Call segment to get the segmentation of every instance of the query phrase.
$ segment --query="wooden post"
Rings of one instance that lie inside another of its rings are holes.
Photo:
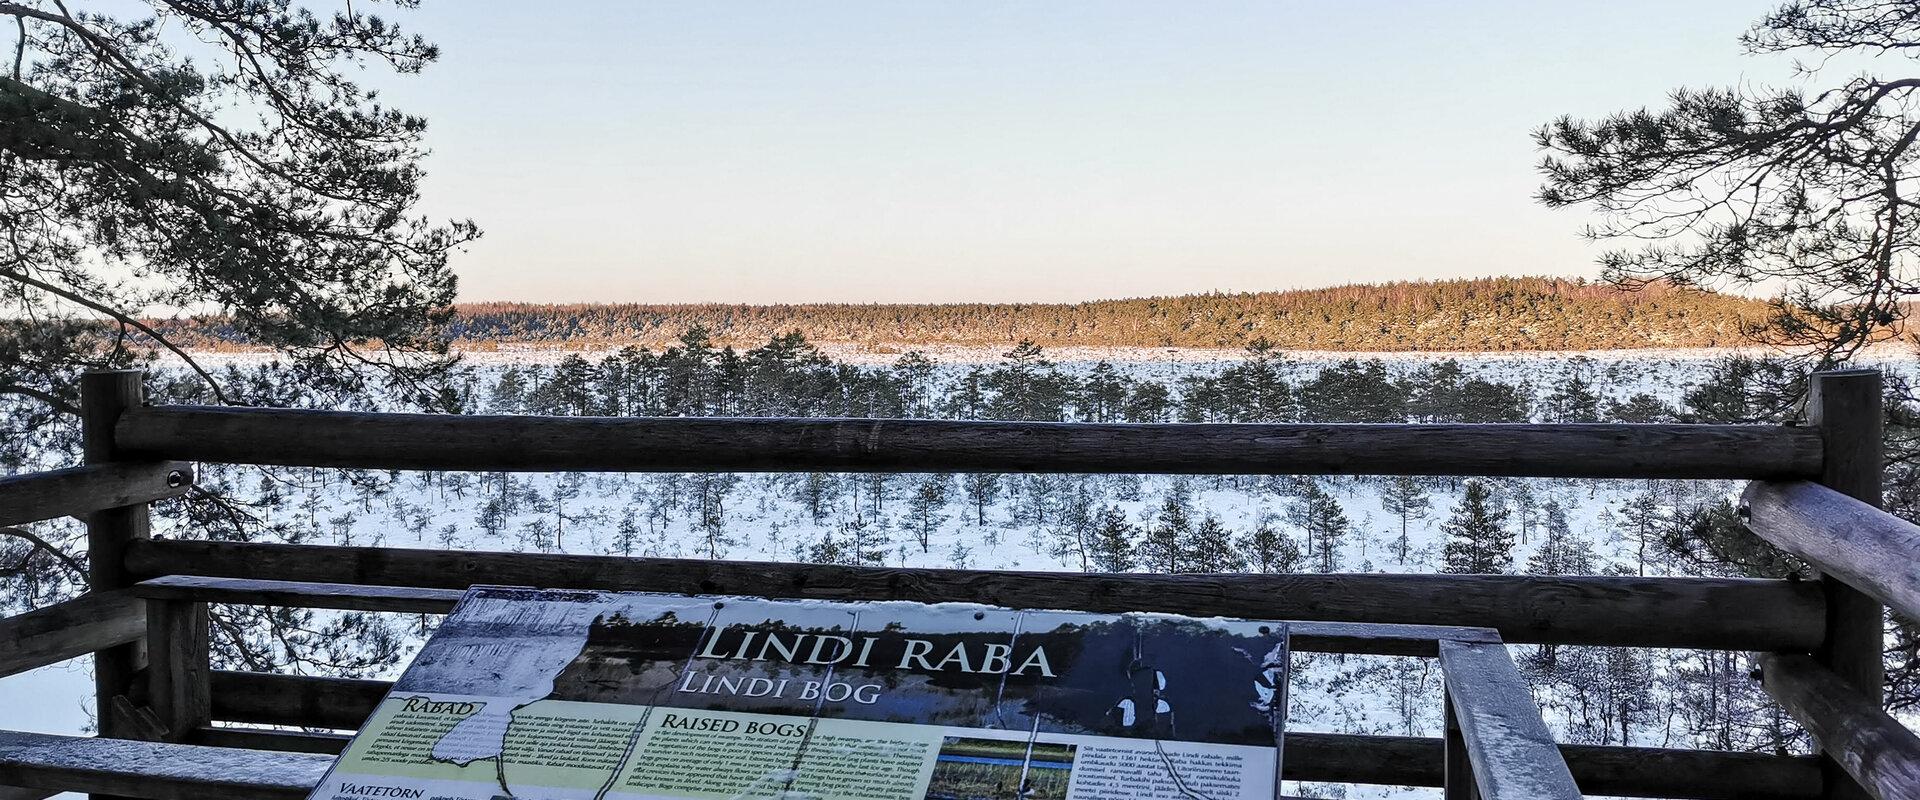
[[[210,617],[208,603],[182,600],[149,600],[148,605],[148,697],[152,712],[164,727],[163,740],[174,742],[191,742],[199,729],[210,724],[212,717],[210,681],[209,644]]]
[[[137,370],[92,371],[81,377],[84,460],[89,464],[104,464],[118,460],[113,428],[124,411],[144,404],[143,373]],[[128,542],[150,536],[149,505],[142,503],[93,512],[87,517],[90,591],[100,592],[126,588],[131,582],[124,565]],[[145,665],[145,643],[135,642],[102,651],[95,655],[96,711],[101,736],[131,739],[135,731],[113,712],[115,697],[129,693],[136,673]]]
[[[1812,375],[1807,411],[1808,421],[1822,433],[1825,454],[1819,483],[1877,508],[1882,505],[1883,433],[1882,376],[1877,370],[1843,370]],[[1828,575],[1822,579],[1828,606],[1827,638],[1814,656],[1876,707],[1883,704],[1883,608],[1876,600]],[[1822,759],[1827,776],[1825,798],[1860,797],[1860,788],[1831,759]]]
[[[1442,793],[1444,800],[1478,800],[1478,794],[1470,759],[1454,706],[1450,689],[1443,689],[1444,738],[1443,753],[1444,759]]]

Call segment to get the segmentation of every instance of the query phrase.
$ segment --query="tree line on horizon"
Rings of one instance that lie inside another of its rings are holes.
[[[1070,303],[814,304],[575,304],[469,303],[456,306],[446,330],[460,349],[481,350],[504,343],[576,346],[671,345],[686,329],[701,328],[717,343],[751,346],[796,331],[813,342],[922,345],[1006,345],[1027,339],[1047,347],[1083,346],[1241,348],[1261,339],[1280,349],[1352,351],[1540,351],[1670,347],[1724,347],[1750,343],[1748,332],[1770,312],[1764,301],[1655,283],[1632,290],[1576,279],[1533,277],[1500,277],[1437,281],[1398,282],[1276,292],[1199,294]],[[218,318],[157,321],[174,343],[207,349],[248,346],[247,338]]]

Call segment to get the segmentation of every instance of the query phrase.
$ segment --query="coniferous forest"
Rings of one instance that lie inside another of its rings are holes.
[[[1305,476],[1145,476],[1123,475],[403,473],[208,466],[202,484],[227,500],[167,515],[168,534],[316,543],[864,564],[1127,572],[1453,572],[1462,573],[1784,575],[1799,569],[1746,534],[1731,502],[1733,482]],[[591,357],[577,353],[462,367],[437,388],[449,412],[602,415],[860,416],[1111,422],[1584,422],[1749,421],[1770,417],[1794,390],[1787,365],[1748,358],[1696,359],[1295,357],[1259,341],[1231,360],[1166,368],[1136,361],[1057,362],[1038,343],[1020,342],[989,364],[942,363],[913,350],[878,365],[835,360],[796,332],[737,350],[696,327],[662,349],[633,346]],[[1516,648],[1552,723],[1571,741],[1768,750],[1804,745],[1804,737],[1754,686],[1738,653],[1564,647]],[[1438,675],[1425,660],[1300,654],[1294,710],[1301,728],[1424,736],[1438,732]],[[423,620],[344,613],[272,611],[305,615],[231,630],[214,645],[226,665],[380,676],[399,664],[425,631]],[[291,369],[239,357],[220,376],[239,401],[295,406],[323,404]],[[74,567],[21,550],[25,568],[8,579],[26,597],[55,595],[80,578]],[[71,433],[55,427],[9,438],[5,456],[27,465]],[[154,389],[164,400],[205,401],[195,380],[162,376]],[[79,536],[76,525],[46,535]]]
[[[456,307],[450,330],[461,348],[482,350],[512,344],[562,345],[571,347],[668,346],[685,330],[702,327],[714,341],[746,348],[793,331],[815,342],[926,345],[996,345],[1028,339],[1047,347],[1088,346],[1241,348],[1262,340],[1280,348],[1346,351],[1553,351],[1661,347],[1716,347],[1748,344],[1749,328],[1767,317],[1766,302],[1655,283],[1632,290],[1574,279],[1502,277],[1237,294],[1217,293],[1062,304],[1022,303],[722,305],[468,303]],[[243,346],[251,343],[220,319],[157,322],[179,344],[204,348]]]

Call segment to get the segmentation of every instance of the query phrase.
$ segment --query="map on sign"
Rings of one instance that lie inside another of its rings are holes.
[[[1073,800],[1101,798],[1274,798],[1285,718],[1288,641],[1285,623],[1153,615],[1022,611],[970,604],[852,603],[479,587],[467,592],[311,795],[311,800],[500,800],[640,800],[654,798],[762,798],[838,800]]]

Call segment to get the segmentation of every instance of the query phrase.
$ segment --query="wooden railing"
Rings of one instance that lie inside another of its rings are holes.
[[[346,736],[262,727],[354,729],[389,687],[385,682],[217,671],[208,662],[208,603],[440,614],[465,587],[479,583],[847,600],[963,601],[1093,611],[1133,610],[1294,620],[1294,650],[1438,658],[1445,676],[1447,735],[1437,738],[1289,733],[1287,780],[1445,787],[1448,797],[1556,797],[1588,794],[1690,798],[1920,796],[1920,740],[1880,709],[1882,603],[1920,617],[1920,529],[1879,510],[1880,377],[1872,372],[1816,375],[1806,425],[1129,425],[881,420],[548,418],[382,414],[144,405],[138,372],[103,372],[83,379],[86,467],[0,479],[0,525],[84,513],[88,522],[92,592],[78,599],[0,621],[0,676],[95,652],[101,739],[0,732],[0,787],[0,800],[67,790],[152,798],[303,797]],[[149,539],[147,503],[188,490],[193,461],[327,467],[454,470],[1033,472],[1204,474],[1396,474],[1751,479],[1745,503],[1754,531],[1820,569],[1819,580],[1464,575],[1177,575],[1036,573],[281,545]],[[1816,737],[1820,756],[1553,744],[1506,653],[1507,642],[1759,651],[1764,686]]]

